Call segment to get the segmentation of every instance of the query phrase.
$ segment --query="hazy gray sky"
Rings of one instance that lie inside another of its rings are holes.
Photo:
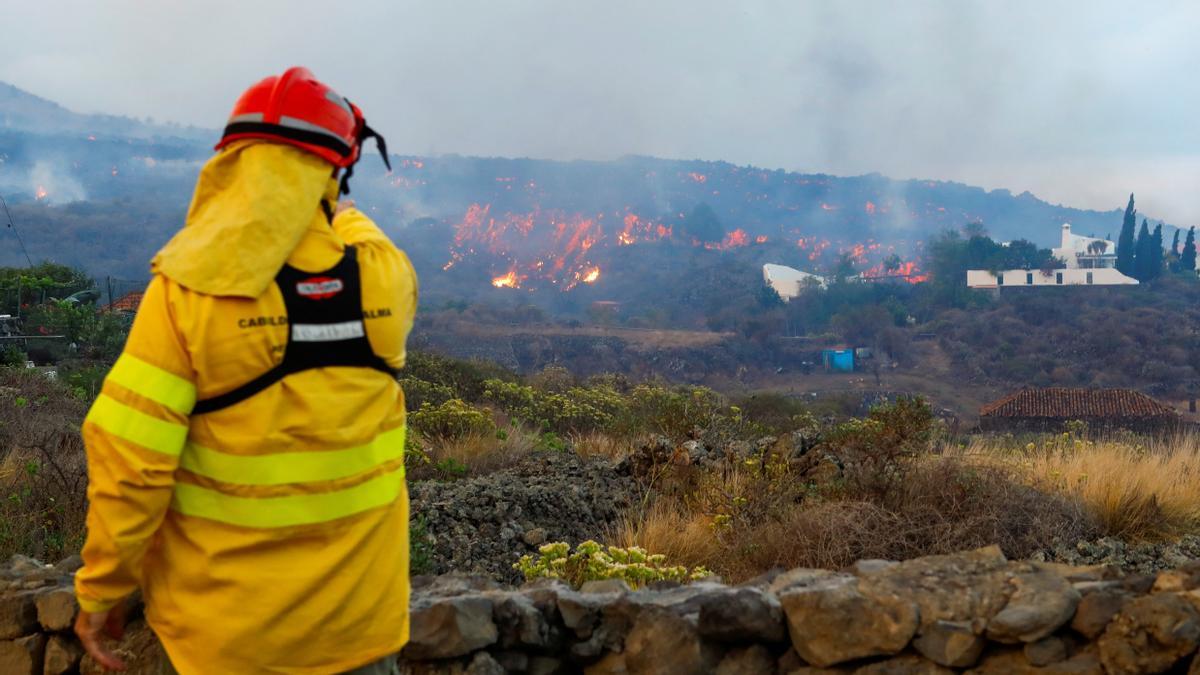
[[[1143,211],[1181,225],[1200,224],[1200,2],[1111,2],[1100,0],[721,1],[687,0],[313,1],[0,0],[0,79],[83,112],[105,112],[220,127],[239,91],[264,75],[301,63],[360,105],[396,152],[605,159],[631,153],[728,161],[784,169],[849,174],[877,171],[899,178],[938,178],[1034,193],[1051,201],[1102,209],[1120,207],[1133,190]]]

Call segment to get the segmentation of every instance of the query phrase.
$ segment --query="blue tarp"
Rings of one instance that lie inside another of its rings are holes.
[[[854,372],[854,349],[836,350],[827,349],[822,351],[822,359],[824,367],[827,371],[846,372]]]

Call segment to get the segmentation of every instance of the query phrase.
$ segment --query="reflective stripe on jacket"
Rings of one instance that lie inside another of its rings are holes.
[[[89,530],[75,587],[84,610],[103,610],[142,586],[149,620],[179,673],[331,673],[349,670],[400,650],[408,636],[408,507],[403,465],[405,422],[403,395],[395,379],[377,370],[345,367],[319,368],[295,373],[235,406],[203,415],[189,416],[195,401],[224,393],[273,367],[287,342],[287,317],[276,286],[254,298],[204,295],[159,274],[149,284],[122,356],[111,371],[83,426],[89,465]],[[352,209],[337,215],[331,227],[319,212],[286,262],[303,271],[330,269],[348,242],[358,249],[366,330],[372,349],[392,367],[400,368],[416,305],[416,279],[409,261],[364,214]]]

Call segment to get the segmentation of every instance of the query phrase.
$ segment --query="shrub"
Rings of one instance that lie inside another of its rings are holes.
[[[912,460],[929,449],[933,438],[934,422],[931,407],[921,399],[914,397],[900,397],[894,402],[874,406],[866,418],[855,418],[839,424],[826,433],[823,445],[845,463],[848,487],[857,493],[877,500],[894,487],[895,482],[903,480]]]
[[[485,382],[484,398],[493,402],[509,416],[539,429],[561,433],[578,433],[608,428],[628,409],[623,397],[614,390],[604,387],[573,387],[561,393],[543,391],[527,385],[493,379]]]
[[[411,412],[418,410],[425,404],[430,404],[434,406],[439,406],[452,399],[458,398],[454,390],[447,386],[433,382],[429,382],[410,376],[405,376],[398,379],[404,393],[407,410]]]
[[[20,553],[42,559],[58,559],[77,552],[83,541],[86,506],[86,460],[79,428],[86,411],[86,404],[61,383],[46,377],[41,372],[0,369],[0,557]]]
[[[495,425],[490,413],[486,410],[475,407],[459,399],[452,399],[435,406],[425,402],[417,411],[409,415],[409,426],[419,432],[424,437],[432,439],[459,439],[471,436],[492,436],[495,431]]]
[[[656,581],[669,580],[683,583],[707,577],[711,574],[703,567],[688,568],[684,566],[667,564],[665,555],[658,554],[652,555],[638,547],[621,548],[612,546],[604,547],[594,541],[588,540],[578,545],[574,553],[570,553],[570,545],[564,542],[556,542],[541,546],[537,557],[525,555],[512,567],[522,572],[527,581],[542,578],[555,578],[562,579],[577,588],[587,581],[609,579],[622,579],[634,589]]]
[[[647,433],[661,434],[673,439],[687,438],[697,429],[707,428],[724,409],[724,401],[715,391],[702,387],[684,387],[669,388],[661,385],[643,384],[634,388],[630,394],[630,415],[622,422],[621,430],[628,434]]]

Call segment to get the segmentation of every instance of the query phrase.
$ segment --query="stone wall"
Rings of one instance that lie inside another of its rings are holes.
[[[400,665],[405,673],[718,673],[724,675],[768,673],[970,673],[1123,674],[1169,672],[1200,673],[1200,563],[1150,576],[1127,575],[1109,566],[1078,567],[1006,560],[996,547],[953,555],[929,557],[904,562],[864,561],[843,572],[799,569],[771,574],[736,587],[707,581],[686,586],[668,585],[632,592],[617,581],[591,582],[578,591],[549,580],[512,590],[478,578],[445,576],[414,579],[412,635]],[[98,672],[67,634],[75,608],[68,586],[72,564],[49,567],[16,558],[2,572],[7,587],[0,601],[0,674]],[[120,647],[135,662],[131,673],[156,673],[157,648],[142,622],[136,620]]]

